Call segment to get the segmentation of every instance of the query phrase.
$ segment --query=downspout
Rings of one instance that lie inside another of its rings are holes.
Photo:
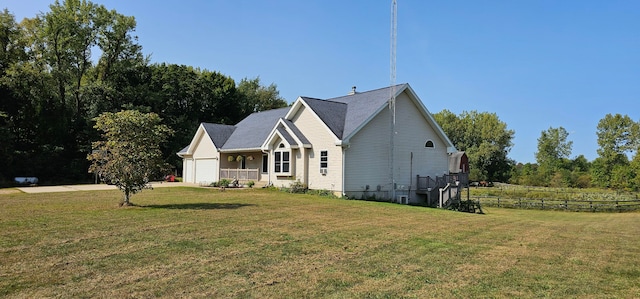
[[[346,175],[345,176],[346,170],[346,153],[347,149],[351,146],[347,145],[346,148],[344,145],[342,148],[342,187],[341,185],[342,192],[342,196],[343,198],[346,197],[345,183],[345,179]]]
[[[413,166],[413,152],[411,152],[410,155],[410,176],[408,194],[408,200],[406,201],[410,202],[411,200],[411,193],[413,178],[413,170],[412,172]]]

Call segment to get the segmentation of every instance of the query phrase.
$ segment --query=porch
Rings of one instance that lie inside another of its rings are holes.
[[[220,169],[220,180],[225,179],[232,180],[237,179],[240,184],[246,183],[250,181],[258,182],[260,179],[260,169],[256,168],[239,169],[237,168],[226,168],[224,169]]]

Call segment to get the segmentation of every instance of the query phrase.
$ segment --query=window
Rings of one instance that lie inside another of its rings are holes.
[[[320,168],[327,168],[328,166],[328,151],[324,150],[326,151],[320,151]]]
[[[262,156],[262,173],[268,173],[268,155],[264,154]]]
[[[425,147],[430,148],[434,148],[434,144],[433,141],[429,140],[428,140],[425,145]]]
[[[283,172],[281,170],[282,157],[281,159],[282,153],[283,152],[275,152],[275,164],[274,171],[277,173]]]
[[[286,174],[290,172],[290,152],[286,151],[278,151],[274,153],[275,162],[274,169],[275,173],[281,173]]]

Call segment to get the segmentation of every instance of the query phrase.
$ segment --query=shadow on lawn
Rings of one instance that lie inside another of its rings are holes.
[[[184,204],[178,204],[156,205],[146,205],[141,207],[147,208],[170,209],[185,209],[202,210],[225,209],[236,209],[249,206],[257,206],[254,204],[230,203],[186,203]]]

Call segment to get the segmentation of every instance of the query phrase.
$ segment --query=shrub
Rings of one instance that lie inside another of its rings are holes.
[[[232,182],[228,179],[221,179],[217,184],[217,186],[222,187],[226,187]]]
[[[288,189],[288,192],[291,193],[306,193],[308,189],[306,185],[297,180],[298,181],[293,182]]]
[[[256,183],[252,180],[248,182],[247,184],[251,189],[255,184]]]

